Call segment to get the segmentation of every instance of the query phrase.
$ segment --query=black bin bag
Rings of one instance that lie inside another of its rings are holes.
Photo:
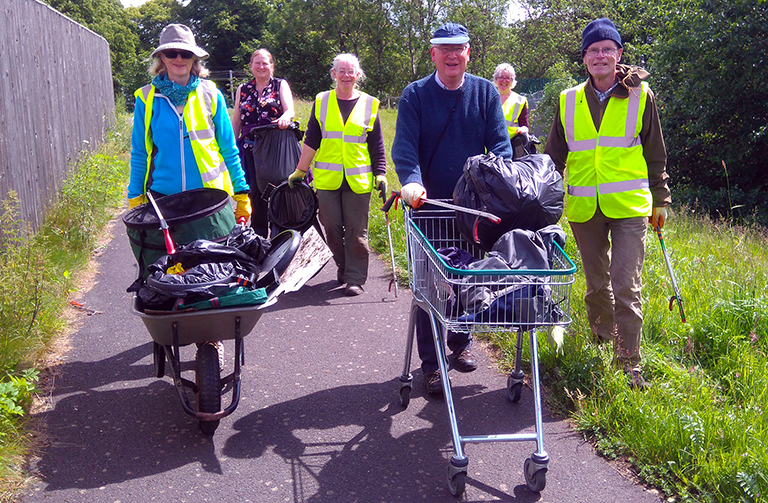
[[[462,212],[456,213],[456,224],[463,238],[478,245],[486,251],[490,251],[498,238],[512,229],[522,229],[536,231],[558,222],[563,212],[564,186],[562,178],[550,157],[545,154],[531,154],[512,161],[488,153],[468,158],[463,169],[463,174],[455,186],[453,200],[456,205],[492,213],[501,218],[501,224],[496,224],[485,218]]]
[[[254,128],[249,135],[253,136],[255,143],[253,153],[256,169],[255,177],[259,191],[263,194],[271,184],[275,186],[286,180],[295,169],[301,155],[301,147],[300,142],[304,134],[299,128],[298,122],[294,122],[286,129],[279,129],[276,123]]]

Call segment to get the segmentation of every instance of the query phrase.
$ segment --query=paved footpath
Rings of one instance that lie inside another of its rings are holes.
[[[71,337],[71,348],[58,366],[49,408],[37,415],[46,424],[47,446],[31,467],[40,480],[18,497],[21,502],[345,502],[452,502],[446,483],[448,460],[452,453],[445,401],[425,396],[417,369],[410,406],[405,410],[399,403],[397,378],[401,372],[411,293],[401,289],[397,300],[387,289],[386,267],[382,260],[372,256],[369,280],[363,295],[349,299],[335,281],[335,267],[330,264],[298,292],[287,294],[269,308],[245,342],[242,399],[236,412],[224,419],[212,438],[199,433],[196,421],[183,412],[169,377],[153,378],[150,337],[140,319],[129,313],[130,296],[125,291],[137,272],[121,222],[112,231],[115,237],[97,259],[99,271],[93,287],[82,296],[83,305],[100,313],[89,316],[81,312],[82,325]],[[465,449],[469,462],[466,491],[460,501],[658,503],[660,497],[622,477],[568,426],[567,421],[544,413],[544,445],[551,458],[545,491],[537,495],[527,490],[521,468],[536,446],[532,442],[469,444]],[[482,349],[477,350],[480,368],[470,375],[450,372],[462,435],[533,431],[532,390],[524,387],[520,403],[509,403],[505,389],[506,376],[498,373]],[[182,348],[183,367],[192,370],[195,346]],[[231,369],[233,344],[226,342],[226,366]]]

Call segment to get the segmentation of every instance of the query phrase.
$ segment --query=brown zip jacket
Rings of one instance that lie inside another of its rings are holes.
[[[647,163],[649,184],[653,200],[653,207],[668,206],[671,202],[671,196],[668,184],[668,175],[666,171],[666,152],[654,94],[649,88],[645,110],[643,115],[640,136],[643,148],[643,155]],[[591,82],[591,78],[587,81],[585,94],[595,128],[599,130],[604,111],[610,99],[627,99],[630,87],[636,87],[650,75],[642,68],[618,64],[617,69],[617,77],[619,84],[611,92],[608,98],[601,104],[598,100]],[[544,152],[552,158],[558,171],[563,174],[565,170],[568,148],[561,119],[559,100]]]

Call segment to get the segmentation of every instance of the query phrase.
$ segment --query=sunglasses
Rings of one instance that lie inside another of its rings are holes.
[[[180,55],[184,59],[190,59],[194,57],[194,55],[192,52],[183,50],[167,50],[162,52],[165,57],[169,59],[176,59]]]

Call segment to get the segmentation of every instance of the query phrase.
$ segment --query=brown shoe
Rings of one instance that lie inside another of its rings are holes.
[[[423,382],[425,387],[428,394],[443,395],[442,381],[441,376],[439,369],[437,371],[423,375]]]
[[[465,349],[458,354],[454,353],[451,355],[452,361],[452,368],[460,372],[465,373],[474,372],[477,368],[477,361],[469,349]]]
[[[651,384],[644,379],[640,370],[630,370],[625,372],[626,377],[627,375],[628,380],[628,384],[631,389],[638,389],[644,391],[650,388]]]
[[[362,286],[356,284],[348,283],[346,287],[344,292],[346,296],[357,296],[363,293],[363,291]]]

